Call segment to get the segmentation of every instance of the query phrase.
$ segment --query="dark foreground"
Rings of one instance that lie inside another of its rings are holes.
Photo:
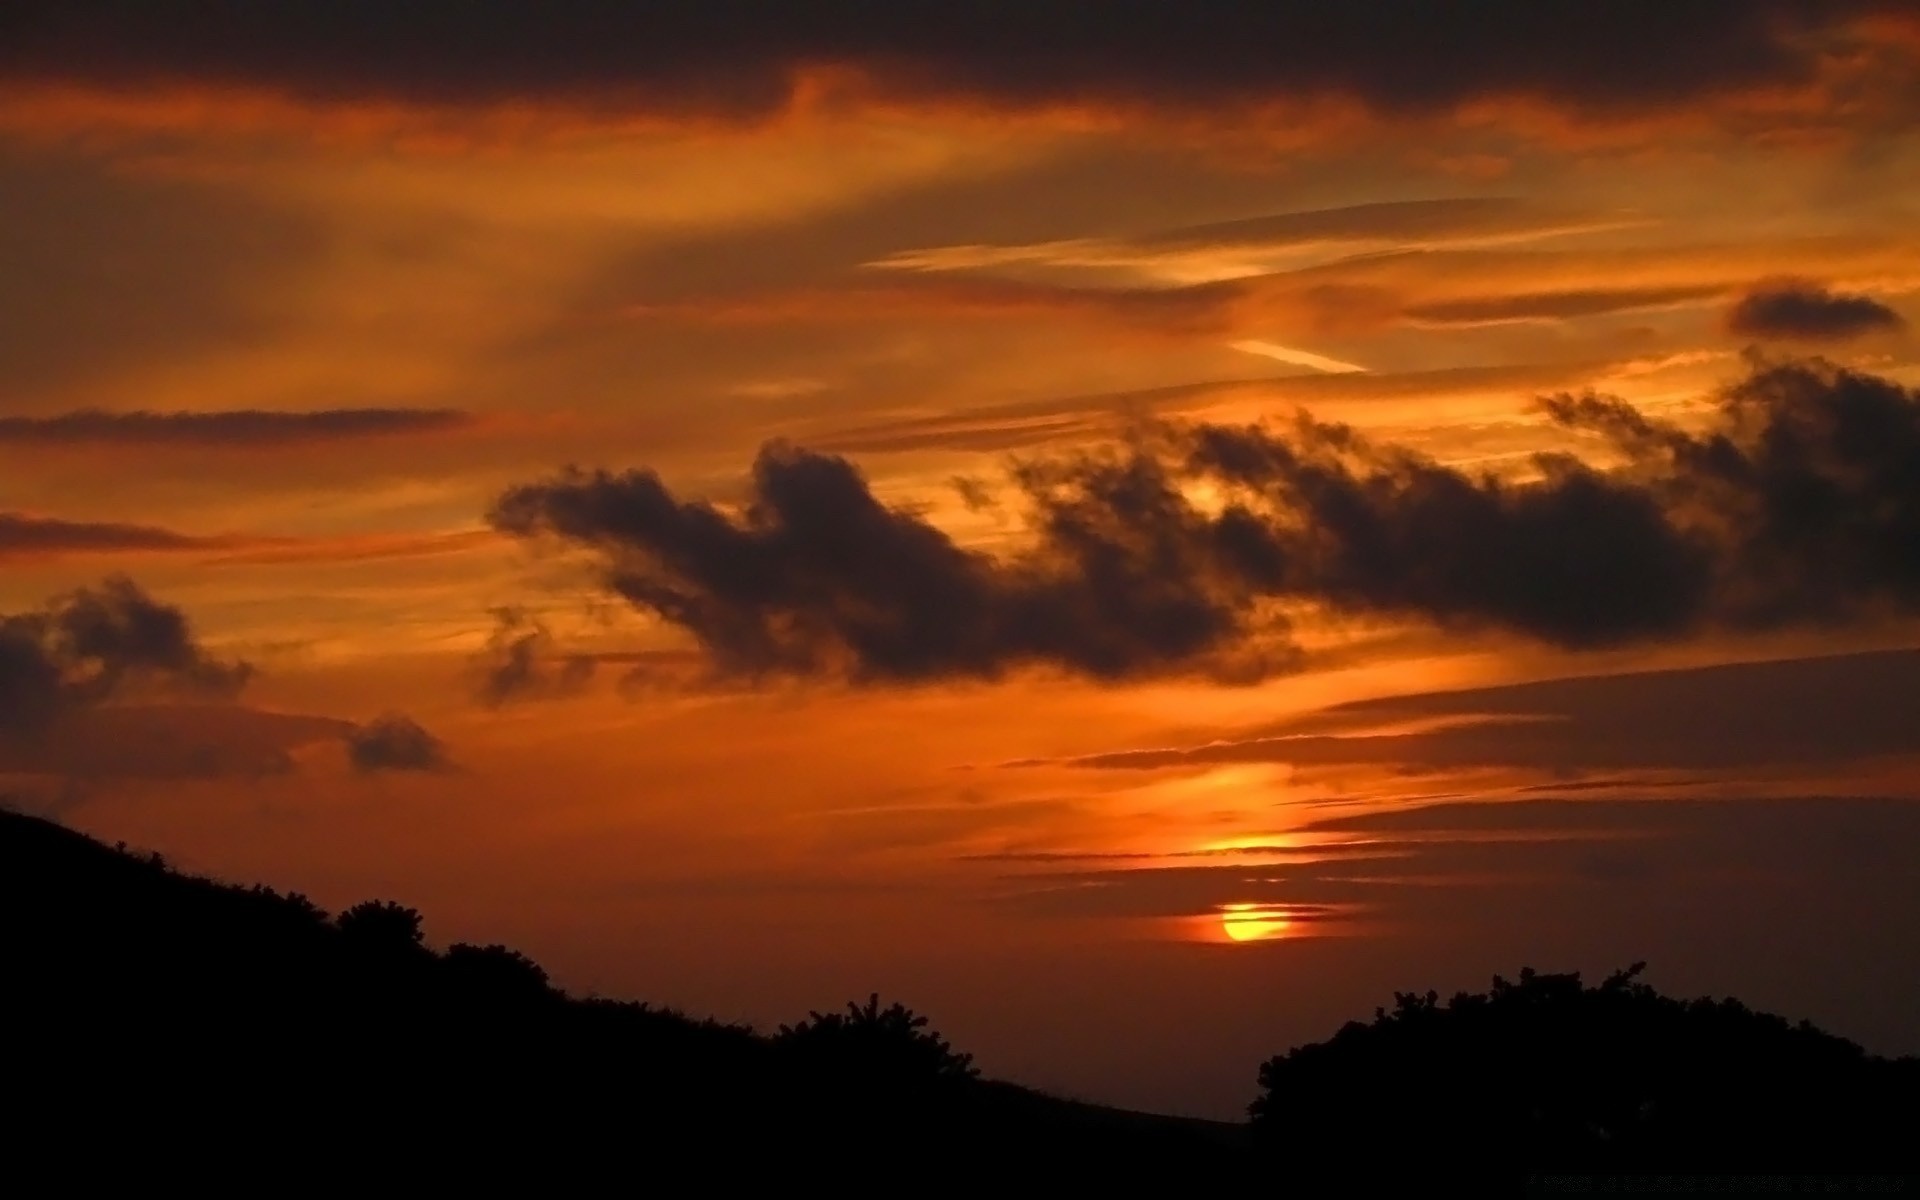
[[[1156,1185],[1202,1192],[1249,1186],[1318,1193],[1390,1180],[1460,1178],[1502,1190],[1634,1190],[1634,1174],[1688,1174],[1702,1192],[1735,1173],[1827,1188],[1813,1173],[1854,1175],[1846,1191],[1911,1188],[1899,1175],[1920,1155],[1920,1062],[1875,1059],[1846,1041],[1726,1002],[1668,1000],[1625,973],[1596,986],[1530,973],[1476,997],[1399,996],[1395,1008],[1264,1064],[1250,1124],[1228,1125],[1085,1106],[981,1078],[909,1010],[872,1001],[764,1035],[635,1003],[567,997],[527,958],[501,946],[428,949],[412,910],[372,902],[329,917],[302,897],[196,879],[43,821],[0,812],[0,985],[7,1031],[2,1132],[16,1170],[30,1158],[60,1163],[70,1180],[114,1176],[160,1181],[241,1177],[276,1193],[324,1178],[454,1185],[537,1183],[700,1192],[738,1181],[875,1182],[891,1191],[941,1193],[966,1182]]]

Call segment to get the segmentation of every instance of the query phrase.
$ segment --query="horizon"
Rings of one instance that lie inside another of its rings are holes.
[[[506,941],[573,993],[641,1000],[763,1028],[874,993],[925,1014],[988,1075],[1124,1108],[1236,1120],[1256,1094],[1255,1065],[1416,988],[1472,992],[1525,966],[1598,980],[1637,961],[1668,995],[1731,995],[1894,1056],[1920,1053],[1909,997],[1919,988],[1920,688],[1920,15],[1903,3],[1515,3],[1473,24],[1422,2],[1382,20],[1336,4],[1197,11],[1045,1],[996,15],[827,4],[777,18],[729,6],[287,3],[261,8],[27,2],[0,19],[0,663],[0,794],[10,806],[220,879],[301,891],[331,910],[378,897],[419,908],[435,943]]]

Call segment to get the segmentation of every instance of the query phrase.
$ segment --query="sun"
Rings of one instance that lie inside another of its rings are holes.
[[[1284,909],[1259,904],[1237,903],[1220,906],[1221,927],[1227,939],[1236,943],[1279,939],[1288,936],[1293,924],[1290,914]]]

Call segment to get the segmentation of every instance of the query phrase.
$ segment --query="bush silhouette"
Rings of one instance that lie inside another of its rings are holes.
[[[1645,964],[1637,964],[1588,987],[1576,975],[1522,971],[1516,983],[1497,976],[1486,994],[1458,994],[1442,1005],[1436,992],[1402,993],[1369,1024],[1349,1023],[1331,1039],[1270,1059],[1259,1071],[1262,1094],[1249,1109],[1258,1146],[1294,1161],[1378,1163],[1380,1147],[1391,1147],[1406,1168],[1426,1173],[1519,1169],[1874,1170],[1905,1156],[1901,1134],[1920,1114],[1920,1063],[1872,1059],[1851,1042],[1725,1001],[1671,999],[1638,980]]]
[[[502,945],[477,946],[468,944],[453,944],[442,957],[441,969],[456,989],[478,999],[496,1003],[530,1003],[548,1000],[557,997],[545,971],[529,957]]]
[[[929,1019],[896,1002],[883,1009],[877,992],[863,1005],[848,1001],[845,1014],[812,1012],[803,1021],[780,1027],[774,1045],[795,1061],[810,1066],[826,1065],[864,1085],[929,1086],[971,1082],[978,1074],[970,1055],[957,1053],[938,1033],[928,1029]]]
[[[423,917],[418,911],[390,901],[367,901],[343,911],[337,920],[339,931],[353,942],[371,949],[398,951],[424,947]]]

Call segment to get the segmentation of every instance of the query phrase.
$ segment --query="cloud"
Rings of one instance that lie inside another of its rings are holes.
[[[498,536],[489,530],[472,529],[424,533],[376,533],[315,537],[228,537],[193,539],[194,544],[219,551],[203,560],[208,566],[373,561],[462,554],[496,541]]]
[[[1499,244],[1618,227],[1632,221],[1622,214],[1576,214],[1505,197],[1461,197],[1365,203],[1334,208],[1279,213],[1149,232],[1128,238],[1083,238],[1028,243],[953,245],[892,252],[867,264],[874,267],[916,271],[980,270],[1032,264],[1068,268],[1157,268],[1171,276],[1210,269],[1243,276],[1259,270],[1245,264],[1285,259],[1304,250],[1346,256],[1362,249],[1429,249],[1446,246]]]
[[[553,636],[545,623],[517,608],[501,608],[494,611],[495,625],[475,664],[480,677],[476,693],[481,702],[495,707],[514,700],[572,694],[584,687],[596,672],[597,659],[586,655],[561,655],[556,652]]]
[[[1756,285],[1733,305],[1726,317],[1728,331],[1744,337],[1766,340],[1833,342],[1849,340],[1873,333],[1897,332],[1907,325],[1898,312],[1867,296],[1833,292],[1813,281],[1785,278]]]
[[[419,534],[369,534],[305,537],[188,534],[161,527],[119,522],[78,521],[20,513],[0,512],[0,561],[78,555],[181,553],[199,554],[201,564],[211,566],[368,561],[463,553],[498,540],[494,531],[481,529]]]
[[[1660,363],[1580,361],[1563,363],[1457,368],[1412,372],[1349,372],[1219,380],[1116,392],[1072,395],[973,407],[935,415],[884,418],[850,426],[831,427],[805,440],[815,448],[844,454],[885,454],[928,449],[994,451],[1026,448],[1052,440],[1111,438],[1146,413],[1169,416],[1229,403],[1275,407],[1329,403],[1420,400],[1507,393],[1520,400],[1540,391],[1573,386],[1595,377],[1657,370]]]
[[[1329,840],[1293,861],[1139,866],[1099,864],[1059,870],[1038,859],[1033,870],[1005,875],[1009,904],[1032,915],[1137,918],[1212,915],[1227,903],[1255,903],[1319,913],[1336,932],[1353,918],[1380,917],[1436,935],[1451,926],[1487,929],[1526,912],[1556,934],[1592,929],[1607,907],[1626,901],[1646,904],[1646,917],[1713,910],[1722,929],[1765,896],[1783,908],[1820,909],[1824,931],[1874,925],[1880,912],[1902,911],[1916,898],[1916,883],[1898,848],[1920,828],[1920,803],[1894,797],[1800,795],[1731,800],[1676,799],[1461,801],[1327,818],[1296,830],[1296,838]],[[1666,924],[1643,919],[1628,928],[1661,930]]]
[[[164,551],[205,548],[208,540],[158,527],[127,523],[76,521],[18,513],[0,512],[0,559],[15,557],[34,557],[75,552]]]
[[[1096,263],[1090,252],[1004,273],[956,262],[950,268],[873,272],[823,284],[742,287],[733,291],[679,294],[617,307],[627,319],[711,325],[770,324],[865,327],[926,319],[1032,323],[1042,319],[1125,330],[1141,336],[1214,342],[1274,338],[1289,345],[1387,330],[1572,323],[1619,314],[1704,306],[1737,295],[1752,281],[1756,249],[1736,243],[1695,243],[1678,246],[1515,248],[1485,243],[1428,249],[1400,244],[1378,252],[1286,257],[1220,251],[1187,258]],[[1770,270],[1900,276],[1917,269],[1913,248],[1877,237],[1803,237],[1776,239],[1763,249]],[[1583,280],[1580,287],[1542,288],[1542,278]]]
[[[1773,364],[1758,360],[1750,376],[1723,392],[1714,425],[1701,434],[1648,418],[1615,398],[1561,396],[1545,402],[1546,413],[1565,426],[1594,434],[1633,463],[1620,477],[1659,506],[1689,546],[1707,548],[1714,565],[1708,587],[1689,604],[1693,616],[1736,627],[1767,628],[1806,622],[1843,622],[1877,612],[1912,612],[1920,607],[1920,392],[1892,381],[1814,360]]]
[[[1366,372],[1367,368],[1359,365],[1317,354],[1313,352],[1258,339],[1247,339],[1231,343],[1231,348],[1247,353],[1270,358],[1285,363],[1302,366],[1325,373],[1334,374]]]
[[[66,445],[99,444],[220,446],[247,449],[271,446],[437,432],[464,427],[474,420],[468,412],[446,409],[360,408],[294,412],[243,410],[196,412],[111,412],[93,408],[52,416],[0,416],[0,445]]]
[[[1558,781],[1521,790],[1565,792],[1606,787],[1616,791],[1652,787],[1645,777],[1619,778],[1621,771],[1758,772],[1775,779],[1784,770],[1920,755],[1920,736],[1908,716],[1920,703],[1920,651],[1904,650],[1557,679],[1357,701],[1199,744],[1126,749],[1056,761],[1058,765],[1101,770],[1189,769],[1248,763],[1287,763],[1296,766],[1392,765],[1428,772],[1494,767],[1554,773]],[[1660,786],[1672,788],[1694,778],[1667,775]],[[1570,773],[1609,772],[1616,778],[1571,778]]]
[[[362,773],[385,771],[441,771],[450,766],[444,743],[411,718],[401,713],[387,713],[353,729],[344,736],[348,757],[353,769]]]
[[[1529,322],[1555,322],[1606,314],[1683,306],[1702,302],[1720,295],[1723,290],[1713,285],[1640,288],[1590,289],[1527,293],[1505,296],[1471,297],[1411,305],[1404,310],[1404,317],[1415,324],[1433,326],[1477,326]]]
[[[679,501],[651,471],[572,473],[505,492],[490,515],[497,528],[524,537],[546,532],[601,552],[606,586],[619,597],[689,631],[721,672],[751,675],[840,673],[860,680],[991,677],[1019,665],[1050,665],[1103,679],[1191,665],[1252,634],[1244,587],[1211,551],[1205,521],[1180,497],[1170,477],[1148,458],[1077,461],[1056,472],[1037,466],[1021,485],[1039,510],[1040,542],[1015,560],[998,560],[962,548],[918,515],[882,505],[850,462],[776,443],[763,448],[753,468],[751,505],[739,521],[704,501]]]
[[[922,10],[837,0],[775,14],[741,0],[674,9],[600,2],[554,7],[521,0],[429,0],[397,12],[376,0],[287,0],[271,5],[123,4],[30,0],[10,5],[1,26],[0,82],[118,89],[157,84],[243,89],[319,104],[391,103],[436,106],[545,103],[584,110],[756,120],[787,109],[800,94],[827,89],[886,103],[959,103],[1017,110],[1100,107],[1178,112],[1293,102],[1344,105],[1389,115],[1450,113],[1486,101],[1525,100],[1602,115],[1659,112],[1747,96],[1779,98],[1817,82],[1822,68],[1858,60],[1823,51],[1860,47],[1859,18],[1884,4],[1761,0],[1734,6],[1685,0],[1640,0],[1596,6],[1573,0],[1497,0],[1463,21],[1456,6],[1428,0],[1400,4],[1390,25],[1347,5],[1210,6],[1174,14],[1149,6],[1108,7],[1053,0],[998,7],[989,21],[965,9]]]
[[[1087,287],[982,276],[954,275],[920,278],[900,284],[812,287],[626,306],[624,316],[639,319],[663,318],[701,323],[868,323],[932,314],[947,319],[1026,320],[1047,316],[1076,317],[1166,333],[1217,335],[1232,328],[1234,315],[1260,296],[1253,285],[1232,280],[1177,286]]]
[[[80,589],[56,598],[37,610],[0,616],[0,734],[20,734],[40,729],[67,713],[146,690],[204,696],[233,697],[253,673],[249,663],[218,660],[200,645],[182,611],[153,599],[127,577],[112,577],[95,587]]]
[[[1450,242],[1528,238],[1557,232],[1615,225],[1620,218],[1576,215],[1539,206],[1516,198],[1487,196],[1384,201],[1322,209],[1280,213],[1157,231],[1132,240],[1137,246],[1170,249],[1232,248],[1383,241],[1398,244],[1431,245]]]
[[[236,704],[134,704],[118,703],[71,710],[28,737],[0,737],[0,774],[52,776],[69,782],[230,778],[270,778],[297,770],[296,753],[311,745],[336,742],[354,730],[350,722],[313,715],[271,712]]]
[[[691,635],[722,674],[836,675],[862,682],[996,676],[1014,667],[1049,667],[1105,680],[1177,672],[1250,679],[1297,662],[1281,606],[1306,603],[1335,611],[1514,634],[1572,650],[1678,638],[1712,627],[1764,628],[1862,620],[1920,610],[1920,395],[1893,382],[1818,362],[1756,363],[1748,377],[1724,391],[1708,430],[1693,434],[1608,397],[1560,395],[1541,402],[1549,419],[1627,459],[1628,466],[1604,472],[1565,454],[1536,455],[1532,479],[1469,472],[1301,415],[1285,426],[1167,425],[1115,448],[1020,462],[1010,477],[1031,533],[1023,549],[1001,558],[963,548],[919,514],[882,504],[850,461],[772,442],[760,451],[741,512],[676,497],[653,471],[578,471],[511,489],[498,498],[488,519],[514,537],[549,536],[594,553],[609,592]]]

